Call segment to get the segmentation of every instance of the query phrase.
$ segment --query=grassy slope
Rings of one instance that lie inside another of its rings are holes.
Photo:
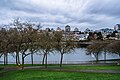
[[[76,72],[71,73],[67,72],[50,72],[46,71],[32,70],[25,70],[24,72],[20,71],[13,71],[6,73],[1,76],[0,75],[0,80],[120,80],[120,74],[108,74],[94,73],[76,73],[78,72],[74,73]]]

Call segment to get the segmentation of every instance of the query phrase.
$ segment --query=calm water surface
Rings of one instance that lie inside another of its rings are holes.
[[[78,49],[74,49],[76,50],[71,53],[67,54],[64,55],[63,61],[66,62],[64,61],[68,62],[66,61],[71,62],[73,62],[82,61],[80,62],[84,61],[82,62],[87,61],[95,60],[95,58],[90,55],[86,55],[86,49],[84,48],[76,48]],[[60,58],[60,54],[58,53],[52,53],[48,55],[48,61],[53,62],[54,61],[59,62]],[[40,63],[42,60],[43,55],[35,54],[34,55],[34,63]],[[120,57],[118,55],[114,54],[107,54],[107,59],[117,59]],[[11,63],[15,63],[15,57],[14,57],[9,54],[8,59],[10,64]],[[25,63],[30,63],[31,59],[30,61],[30,55],[25,58]],[[104,60],[104,57],[103,53],[99,55],[99,59],[102,60]],[[1,56],[0,61],[3,61],[3,57],[2,58]],[[20,57],[20,62],[21,60],[21,55]]]

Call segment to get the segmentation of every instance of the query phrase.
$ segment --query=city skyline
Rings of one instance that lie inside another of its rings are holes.
[[[115,1],[111,0],[48,0],[50,1],[46,0],[1,0],[0,3],[0,10],[1,8],[0,14],[1,18],[0,19],[0,24],[4,24],[11,23],[13,19],[17,18],[18,17],[22,20],[34,22],[40,22],[44,27],[44,28],[48,27],[55,28],[59,27],[63,29],[66,25],[70,25],[73,30],[76,26],[77,27],[81,30],[85,30],[87,28],[94,30],[105,28],[113,28],[115,25],[120,23],[119,20],[120,15],[119,12],[120,7],[119,3],[120,1],[118,0]]]

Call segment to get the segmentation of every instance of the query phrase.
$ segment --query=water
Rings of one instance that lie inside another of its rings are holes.
[[[90,55],[86,55],[86,49],[84,48],[76,48],[78,49],[74,49],[76,50],[68,54],[65,54],[63,60],[64,64],[66,62],[72,62],[70,63],[74,62],[72,63],[78,62],[82,62],[95,60],[95,58]],[[56,63],[60,61],[60,54],[58,53],[50,53],[48,56],[48,62],[56,62]],[[34,63],[41,63],[43,55],[38,54],[34,54]],[[107,59],[119,59],[119,56],[115,54],[107,54]],[[15,63],[15,57],[14,57],[9,54],[8,59],[10,64],[11,63]],[[31,59],[30,60],[30,55],[25,58],[25,63],[30,63]],[[99,59],[102,60],[104,60],[104,55],[103,52],[100,56],[99,54]],[[0,61],[3,61],[3,57],[2,58],[1,56]],[[20,62],[21,60],[21,54],[20,56]]]

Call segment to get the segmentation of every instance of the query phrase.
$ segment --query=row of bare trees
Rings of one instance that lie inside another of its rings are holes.
[[[4,56],[4,64],[8,64],[8,54],[12,54],[16,56],[16,64],[19,65],[20,63],[20,53],[22,56],[22,70],[24,70],[24,64],[26,56],[31,55],[31,63],[33,66],[33,54],[37,52],[43,53],[43,56],[42,63],[47,69],[47,64],[48,54],[53,53],[55,52],[60,54],[61,55],[60,60],[60,67],[62,67],[62,65],[63,57],[65,53],[69,53],[74,50],[77,46],[72,40],[72,37],[67,37],[67,41],[63,41],[63,36],[61,31],[49,32],[41,30],[40,29],[40,24],[34,24],[27,22],[21,23],[17,18],[12,25],[14,27],[5,28],[1,28],[0,31],[0,57],[3,56]],[[97,62],[99,58],[98,58],[100,53],[103,52],[105,53],[105,61],[106,59],[106,53],[108,52],[115,53],[120,55],[120,41],[94,41],[93,44],[88,46],[87,49],[88,54],[93,54],[95,57]]]
[[[120,57],[120,40],[108,40],[102,41],[104,40],[100,41],[93,41],[93,44],[89,45],[87,48],[87,54],[89,55],[93,55],[95,58],[97,63],[99,59],[99,55],[102,53],[104,53],[104,58],[105,62],[106,60],[107,55],[106,57],[107,53],[110,53],[114,54],[112,53],[119,55]]]
[[[14,55],[15,53],[16,59],[16,64],[19,65],[20,63],[20,53],[22,56],[22,70],[24,70],[24,64],[26,56],[31,55],[31,63],[33,66],[33,54],[37,52],[40,52],[44,54],[42,63],[44,66],[44,63],[46,68],[47,68],[47,64],[48,54],[50,54],[50,52],[56,52],[61,54],[60,65],[61,68],[62,66],[63,55],[66,53],[72,52],[70,51],[74,50],[75,46],[75,44],[74,46],[72,41],[71,43],[71,38],[67,39],[69,40],[65,42],[62,41],[62,32],[51,32],[43,31],[39,29],[40,25],[38,23],[37,25],[27,22],[25,22],[23,23],[18,20],[15,20],[13,24],[13,27],[7,28],[1,28],[0,31],[0,56],[4,56],[4,64],[8,64],[8,54],[12,54]]]

